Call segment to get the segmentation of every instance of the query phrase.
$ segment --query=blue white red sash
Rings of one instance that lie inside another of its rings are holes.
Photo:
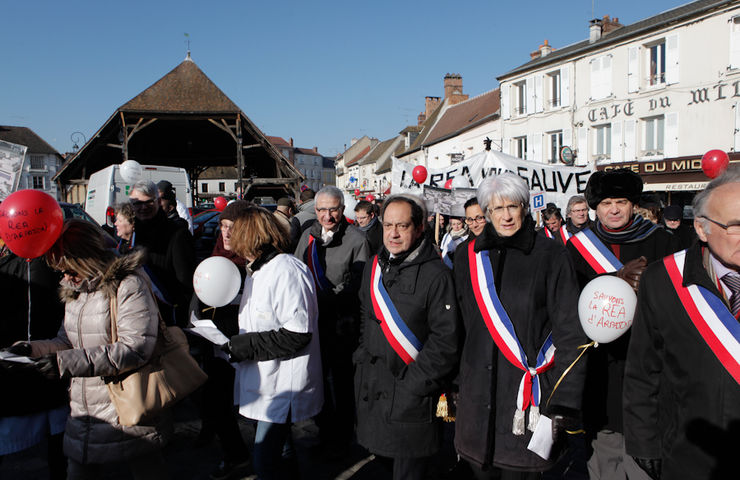
[[[565,225],[562,225],[559,231],[561,239],[564,245],[567,244],[568,240],[572,237],[572,235],[567,229]]]
[[[553,234],[549,229],[550,228],[544,227],[545,234],[547,237],[548,238],[553,239],[555,238]]]
[[[307,258],[307,264],[317,287],[323,291],[330,290],[331,286],[320,263],[317,248],[316,242],[313,236],[309,235]]]
[[[422,344],[404,322],[391,300],[389,295],[382,282],[382,271],[376,255],[373,259],[371,275],[371,296],[374,312],[380,323],[381,328],[387,340],[393,349],[407,365],[412,363],[417,357],[422,347]]]
[[[524,434],[524,412],[531,404],[528,429],[534,431],[538,420],[541,391],[539,381],[539,374],[551,368],[554,363],[555,347],[550,333],[540,349],[535,367],[530,367],[525,352],[518,339],[513,325],[496,292],[493,273],[488,251],[474,252],[474,242],[470,242],[468,250],[470,274],[474,295],[485,324],[495,343],[506,359],[514,366],[524,371],[518,390],[516,402],[517,407],[514,415],[513,432],[516,436]]]
[[[740,383],[740,325],[723,301],[705,288],[694,284],[687,286],[683,286],[683,274],[686,250],[668,256],[663,259],[667,272],[680,299],[692,322],[717,358],[739,385]]]
[[[610,249],[605,245],[598,238],[592,230],[587,228],[570,237],[571,242],[581,255],[588,263],[597,274],[612,273],[617,271],[623,267],[623,265]]]

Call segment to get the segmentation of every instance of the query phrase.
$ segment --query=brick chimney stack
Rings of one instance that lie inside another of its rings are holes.
[[[466,100],[470,97],[463,93],[463,89],[462,76],[459,74],[453,74],[447,73],[444,78],[445,99],[447,99],[449,105],[454,105]]]
[[[294,145],[294,141],[292,137],[289,138],[289,143],[292,148]]]
[[[619,19],[616,17],[610,19],[609,15],[604,15],[602,21],[602,35],[606,35],[613,31],[618,29],[622,27],[623,25],[619,23]]]

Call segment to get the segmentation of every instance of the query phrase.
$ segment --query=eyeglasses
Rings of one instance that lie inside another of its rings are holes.
[[[572,208],[571,213],[575,213],[579,214],[582,213],[586,213],[588,212],[588,208],[584,208],[580,209],[573,209]]]
[[[702,217],[720,227],[726,231],[728,235],[740,235],[740,224],[736,224],[726,225],[716,221],[706,216],[702,216]]]
[[[413,224],[411,223],[388,223],[384,222],[382,225],[384,230],[389,230],[395,227],[396,230],[400,232],[404,232],[409,230]]]
[[[510,214],[517,212],[522,208],[522,204],[508,204],[510,205],[500,206],[496,207],[487,209],[490,214],[495,215],[502,215],[505,210]]]
[[[324,212],[334,213],[338,212],[342,207],[340,205],[339,207],[321,208],[316,208],[316,212],[319,213],[326,213]]]
[[[133,207],[136,208],[144,206],[152,206],[154,203],[154,199],[146,200],[137,200],[131,199],[130,202]]]
[[[477,215],[476,217],[466,217],[464,221],[468,224],[478,223],[482,223],[486,221],[486,220],[485,216],[481,215]]]

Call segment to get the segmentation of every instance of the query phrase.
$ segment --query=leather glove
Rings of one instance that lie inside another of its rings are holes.
[[[641,276],[647,266],[647,260],[643,255],[638,258],[627,262],[621,269],[616,272],[616,276],[626,281],[633,289],[636,293],[638,289]]]
[[[658,480],[660,479],[662,468],[662,459],[644,458],[633,457],[633,458],[640,468],[646,472],[651,479]]]
[[[582,423],[579,412],[576,410],[571,408],[560,406],[553,406],[548,409],[548,415],[551,419],[552,423],[552,437],[554,441],[564,437],[569,432],[574,432],[582,429]]]
[[[44,356],[37,359],[35,365],[37,370],[45,377],[49,379],[55,380],[59,380],[61,376],[60,375],[59,367],[58,366],[56,353],[52,353]]]
[[[12,346],[8,347],[4,350],[15,355],[24,356],[29,356],[32,351],[30,343],[26,341],[17,341]]]

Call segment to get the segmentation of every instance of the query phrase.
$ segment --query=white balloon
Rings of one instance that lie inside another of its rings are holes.
[[[615,276],[609,275],[602,275],[589,282],[584,288],[580,295],[578,305],[578,311],[581,324],[587,336],[598,343],[608,343],[614,341],[622,335],[631,327],[636,308],[637,299],[633,290],[627,282]]]
[[[469,181],[467,177],[463,175],[459,175],[459,176],[454,177],[452,181],[451,186],[453,189],[462,188],[472,188]]]
[[[137,161],[133,160],[127,160],[120,165],[120,172],[121,176],[126,183],[133,184],[140,180],[142,175],[142,167]]]
[[[207,305],[214,307],[220,307],[229,304],[237,295],[241,286],[241,276],[236,265],[225,257],[213,256],[202,261],[197,267],[193,276],[193,285],[195,293],[200,300]]]
[[[356,199],[347,193],[344,193],[344,216],[349,219],[355,221],[355,213],[354,209],[357,204],[358,203]]]

